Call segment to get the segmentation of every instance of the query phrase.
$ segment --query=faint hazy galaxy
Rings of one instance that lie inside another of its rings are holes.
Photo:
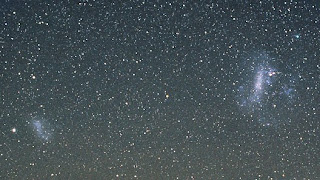
[[[49,141],[51,138],[52,134],[54,130],[50,129],[50,125],[48,123],[45,119],[42,119],[38,117],[37,118],[33,118],[31,122],[32,126],[33,129],[37,137],[41,140],[45,141]]]

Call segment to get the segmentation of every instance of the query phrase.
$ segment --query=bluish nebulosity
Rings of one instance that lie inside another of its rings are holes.
[[[37,137],[42,141],[49,141],[51,139],[53,131],[47,121],[43,119],[35,118],[32,121],[32,123],[33,129],[36,134]]]
[[[279,124],[284,124],[289,123],[288,119],[284,119],[279,113],[279,108],[283,112],[280,114],[284,114],[288,110],[281,109],[282,104],[292,104],[295,98],[294,93],[296,91],[294,88],[295,84],[291,77],[287,76],[286,69],[280,70],[274,67],[273,63],[277,60],[270,57],[270,55],[265,52],[259,53],[252,53],[254,56],[248,59],[250,66],[246,71],[250,71],[243,77],[243,82],[239,85],[236,96],[238,104],[241,110],[244,115],[251,114],[256,122],[260,123],[264,126],[269,126],[278,127]]]

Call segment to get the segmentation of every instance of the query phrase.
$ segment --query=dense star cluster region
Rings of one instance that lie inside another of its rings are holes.
[[[234,179],[289,180],[298,179],[311,180],[320,179],[320,119],[319,114],[320,54],[320,4],[315,1],[290,0],[282,1],[271,0],[255,1],[237,0],[231,1],[145,1],[133,0],[117,2],[95,0],[59,1],[2,0],[0,7],[0,179],[206,179],[225,180]]]
[[[49,125],[44,121],[46,120],[33,119],[32,121],[32,125],[34,129],[34,131],[36,134],[40,139],[41,140],[48,141],[50,139],[52,132],[50,131],[52,131],[49,127]]]
[[[295,86],[299,86],[296,80],[295,73],[289,70],[290,67],[284,66],[283,70],[281,71],[271,65],[279,60],[271,58],[264,52],[257,55],[252,60],[251,58],[247,59],[251,64],[248,69],[244,70],[249,72],[243,77],[238,89],[237,102],[245,116],[246,115],[251,115],[256,122],[261,122],[263,126],[276,126],[280,124],[285,124],[291,121],[291,117],[299,115],[294,110],[294,105],[299,99]]]

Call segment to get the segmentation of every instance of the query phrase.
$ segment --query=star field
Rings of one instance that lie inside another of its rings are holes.
[[[271,180],[320,179],[320,120],[319,116],[320,52],[320,4],[315,1],[239,1],[144,1],[134,0],[119,2],[92,0],[68,1],[19,1],[5,0],[0,3],[0,150],[0,179],[216,179],[266,179]]]

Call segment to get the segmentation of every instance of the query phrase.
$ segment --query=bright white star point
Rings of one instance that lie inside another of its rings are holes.
[[[15,127],[11,129],[12,134],[13,133],[16,133],[17,131],[17,129]]]

